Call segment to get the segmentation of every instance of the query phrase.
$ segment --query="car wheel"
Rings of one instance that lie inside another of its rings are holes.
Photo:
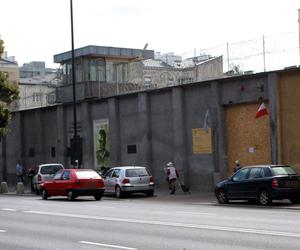
[[[217,199],[220,204],[224,204],[228,203],[227,195],[226,194],[224,190],[222,189],[220,189],[217,193]]]
[[[272,201],[269,193],[267,190],[261,190],[259,193],[258,200],[259,204],[264,206],[269,205],[273,202]]]
[[[68,200],[73,201],[75,198],[74,191],[70,190],[69,190],[67,194],[67,196]]]
[[[120,186],[116,186],[115,190],[115,194],[117,198],[123,198],[124,197],[124,193],[121,189]]]
[[[95,200],[98,200],[96,201],[101,200],[102,196],[103,195],[97,194],[94,195]]]
[[[42,192],[41,196],[42,194],[42,199],[45,200],[48,198],[48,194],[47,190],[44,189],[43,188]]]
[[[299,199],[297,198],[291,198],[289,199],[292,204],[298,204],[299,203]]]
[[[151,197],[155,196],[154,195],[154,191],[152,190],[146,192],[146,196]]]

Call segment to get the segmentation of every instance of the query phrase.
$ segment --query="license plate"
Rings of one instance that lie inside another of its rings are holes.
[[[293,180],[295,181],[286,181],[285,183],[285,187],[294,188],[300,187],[300,182],[297,180]]]

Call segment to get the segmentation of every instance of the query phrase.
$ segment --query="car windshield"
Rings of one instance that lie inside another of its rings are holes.
[[[99,174],[94,171],[77,171],[75,172],[78,179],[85,179],[100,178]]]
[[[273,174],[276,175],[296,175],[296,173],[293,169],[292,167],[288,166],[277,166],[279,167],[275,166],[277,167],[272,167]]]
[[[133,169],[127,169],[125,174],[127,178],[128,177],[136,177],[145,176],[149,176],[149,174],[145,168],[137,168]]]
[[[61,165],[49,165],[47,166],[43,166],[40,171],[41,173],[41,174],[45,175],[46,174],[54,174],[59,170],[63,168]]]

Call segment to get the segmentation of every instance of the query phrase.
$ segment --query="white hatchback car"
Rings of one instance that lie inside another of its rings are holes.
[[[45,181],[52,180],[57,171],[61,170],[59,169],[64,169],[63,165],[59,163],[51,163],[47,164],[42,164],[38,166],[36,175],[33,177],[32,182],[34,189],[37,194],[40,194],[40,185]]]
[[[115,194],[117,198],[121,198],[127,195],[134,193],[143,193],[149,196],[154,196],[154,187],[155,185],[153,176],[151,175],[146,167],[138,166],[124,166],[120,167],[116,167],[112,168],[108,171],[106,173],[103,177],[105,186],[105,194]]]

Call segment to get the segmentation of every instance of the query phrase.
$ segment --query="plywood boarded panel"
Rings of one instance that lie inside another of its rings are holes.
[[[254,104],[248,104],[229,106],[226,109],[227,135],[228,157],[228,174],[233,173],[234,162],[236,159],[240,160],[242,166],[256,164],[266,164],[271,162],[270,143],[269,115],[266,115],[256,119],[255,115],[259,105],[260,104],[256,103]]]
[[[296,72],[297,73],[291,73],[280,76],[279,81],[279,103],[281,136],[281,159],[283,164],[289,164],[294,166],[299,173],[300,171],[300,108],[300,73]]]

